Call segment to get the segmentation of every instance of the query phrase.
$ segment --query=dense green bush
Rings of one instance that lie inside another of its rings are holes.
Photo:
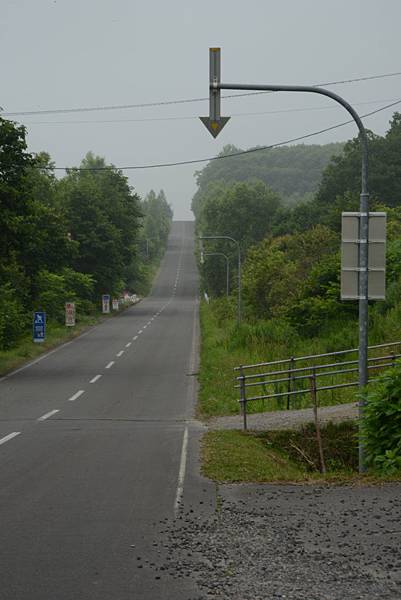
[[[375,391],[367,396],[367,400],[363,430],[363,437],[365,445],[367,462],[369,466],[387,475],[394,474],[401,469],[401,363],[394,368],[388,371],[383,375]]]
[[[16,290],[10,284],[0,285],[0,349],[10,349],[20,336],[29,322],[29,317],[23,307],[21,297]]]

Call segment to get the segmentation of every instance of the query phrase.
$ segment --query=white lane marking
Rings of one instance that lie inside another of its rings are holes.
[[[104,368],[109,369],[115,364],[114,361],[110,361],[106,366],[106,367]]]
[[[186,427],[184,431],[182,444],[180,464],[177,489],[176,494],[174,506],[174,513],[175,517],[177,517],[179,509],[183,494],[185,476],[187,456],[188,438],[188,427]]]
[[[59,409],[55,409],[43,415],[36,420],[40,421],[43,421],[49,418],[55,414],[59,412]]]
[[[102,376],[103,375],[99,374],[97,375],[91,379],[89,383],[93,384],[94,383],[99,380]]]
[[[134,341],[138,339],[138,335],[137,335],[132,338],[133,340]]]
[[[72,340],[69,341],[62,344],[56,348],[42,355],[38,358],[7,374],[0,378],[0,382],[1,382],[23,371],[28,368],[32,367],[53,354],[66,347],[83,337],[90,334],[96,326],[93,326],[91,329],[81,334]]]
[[[147,327],[147,325],[144,325],[143,328],[144,331]]]
[[[0,445],[1,445],[12,439],[17,436],[21,434],[21,432],[13,432],[0,439]]]
[[[122,354],[126,351],[123,350],[119,351],[116,355],[117,357],[121,357],[122,355]]]
[[[128,342],[125,346],[127,348],[131,346],[132,342]]]
[[[142,328],[138,333],[138,334],[142,334],[143,332]]]
[[[80,390],[77,392],[67,400],[72,401],[74,401],[80,397],[84,392],[84,390]]]

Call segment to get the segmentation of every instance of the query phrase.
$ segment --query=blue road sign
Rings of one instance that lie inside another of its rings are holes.
[[[37,343],[44,342],[45,338],[46,322],[46,312],[39,311],[34,313],[33,326],[33,341]]]

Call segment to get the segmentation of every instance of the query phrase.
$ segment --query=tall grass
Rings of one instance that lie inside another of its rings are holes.
[[[244,322],[238,326],[231,306],[224,300],[212,300],[209,304],[201,302],[201,355],[199,407],[199,414],[204,417],[239,413],[239,392],[236,386],[234,367],[306,355],[326,353],[358,347],[358,322],[350,319],[329,324],[320,333],[319,337],[307,338],[284,320],[277,319],[270,321]],[[383,314],[376,308],[372,311],[370,330],[370,343],[374,344],[400,340],[401,305]],[[322,406],[356,401],[357,388],[345,388],[319,392],[319,404]],[[286,408],[287,396],[276,399],[248,402],[248,412],[256,412],[268,410],[278,410]],[[291,408],[302,408],[310,406],[311,400],[309,394],[295,395],[291,398]],[[342,376],[341,382],[357,380],[357,372]],[[340,380],[325,377],[323,385],[330,385]],[[286,384],[277,384],[277,391],[284,391]],[[336,360],[348,360],[348,357]],[[305,381],[305,389],[309,384]]]

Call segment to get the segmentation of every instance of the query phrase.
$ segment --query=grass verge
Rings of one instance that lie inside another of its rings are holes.
[[[79,323],[74,327],[67,327],[53,323],[48,323],[46,329],[46,339],[42,344],[33,343],[31,335],[22,338],[16,346],[9,350],[0,351],[0,376],[3,376],[19,367],[25,363],[38,357],[55,347],[72,339],[78,336],[91,326],[96,324],[102,320],[100,316],[87,316],[81,317]]]
[[[205,434],[202,444],[202,473],[207,477],[218,482],[233,483],[257,482],[262,483],[273,482],[314,483],[318,482],[335,483],[355,483],[359,481],[367,483],[375,483],[387,481],[401,481],[401,475],[385,478],[372,474],[362,476],[357,473],[357,459],[356,424],[346,422],[337,424],[330,423],[321,428],[327,471],[324,476],[319,470],[319,458],[313,423],[300,430],[257,432],[227,431],[211,431]]]
[[[198,417],[206,419],[220,415],[239,414],[239,390],[235,388],[235,367],[297,356],[325,353],[347,348],[357,348],[357,324],[338,322],[333,330],[322,333],[320,337],[310,338],[300,336],[289,323],[279,319],[250,323],[244,322],[238,327],[230,312],[230,306],[221,299],[215,299],[208,304],[202,301],[200,310],[201,330],[201,355],[199,379],[200,384],[198,410]],[[319,391],[319,406],[327,406],[355,401],[358,393],[355,387]],[[286,409],[287,395],[274,399],[252,401],[247,404],[248,413]],[[311,399],[309,393],[291,396],[290,409],[296,409],[311,407]],[[349,373],[338,378],[329,377],[324,381],[325,385],[355,381],[355,373]],[[270,387],[267,392],[285,392],[288,384],[283,382]],[[379,343],[383,340],[377,337],[370,339],[371,343]],[[299,386],[308,387],[310,382],[305,381]],[[261,388],[254,388],[256,392],[261,393]]]

